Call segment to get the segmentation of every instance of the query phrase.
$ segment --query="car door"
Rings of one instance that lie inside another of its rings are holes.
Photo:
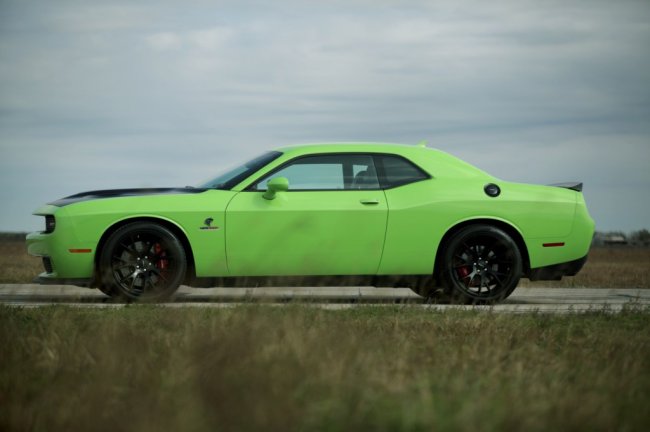
[[[381,258],[387,220],[387,206],[384,193],[380,186],[372,155],[356,154],[324,154],[298,157],[284,164],[234,197],[226,209],[226,249],[229,273],[233,276],[320,275],[351,275],[376,274]],[[272,200],[264,197],[268,181],[280,177],[288,178],[288,190],[277,193]]]

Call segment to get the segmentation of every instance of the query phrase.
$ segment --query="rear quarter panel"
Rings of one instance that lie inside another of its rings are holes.
[[[497,220],[509,224],[521,234],[529,250],[532,267],[551,264],[555,259],[564,259],[560,256],[542,256],[531,245],[541,244],[544,240],[559,241],[571,234],[576,206],[576,192],[560,188],[503,182],[489,177],[476,177],[468,179],[456,179],[435,178],[392,189],[386,190],[389,212],[384,252],[380,266],[380,274],[430,274],[433,270],[433,265],[441,240],[446,233],[460,223],[473,220]],[[486,195],[483,188],[489,181],[500,185],[501,193],[496,199]]]

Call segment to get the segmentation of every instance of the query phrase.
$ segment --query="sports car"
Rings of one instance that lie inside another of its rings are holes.
[[[200,286],[316,285],[331,284],[408,287],[424,297],[446,295],[459,302],[488,303],[504,300],[516,287],[521,277],[546,281],[576,274],[585,263],[595,227],[587,209],[579,182],[544,186],[502,181],[449,154],[421,145],[353,143],[292,146],[270,151],[196,187],[86,191],[44,205],[33,214],[45,217],[45,230],[27,235],[28,253],[42,258],[45,271],[35,279],[43,284],[70,284],[99,288],[103,293],[126,300],[164,300],[181,285]]]

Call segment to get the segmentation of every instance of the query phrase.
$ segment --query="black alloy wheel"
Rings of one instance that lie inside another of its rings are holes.
[[[152,301],[165,299],[175,292],[184,279],[187,269],[187,263],[185,251],[182,244],[172,232],[163,226],[152,223],[142,222],[135,222],[117,229],[109,238],[102,251],[100,259],[100,267],[102,286],[101,290],[109,295],[130,300],[147,300]]]
[[[446,244],[443,252],[441,275],[446,291],[454,300],[464,303],[492,303],[505,299],[516,287],[522,274],[522,260],[520,251],[515,241],[501,229],[488,225],[471,225],[462,229],[451,238]]]

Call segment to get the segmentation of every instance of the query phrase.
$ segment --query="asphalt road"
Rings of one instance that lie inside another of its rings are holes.
[[[635,308],[650,310],[650,290],[639,289],[579,288],[517,288],[510,297],[500,304],[491,306],[462,306],[446,304],[429,304],[408,289],[400,289],[365,287],[240,288],[197,288],[181,287],[171,300],[160,305],[167,307],[227,307],[250,302],[279,305],[298,303],[330,309],[341,309],[369,305],[381,306],[398,304],[413,307],[429,308],[437,310],[454,309],[466,309],[516,313],[521,312],[540,312],[559,313],[595,311],[619,312],[626,309]],[[98,290],[61,285],[47,286],[24,284],[0,284],[0,304],[22,307],[38,307],[56,304],[78,307],[125,307],[124,303],[116,303]]]

